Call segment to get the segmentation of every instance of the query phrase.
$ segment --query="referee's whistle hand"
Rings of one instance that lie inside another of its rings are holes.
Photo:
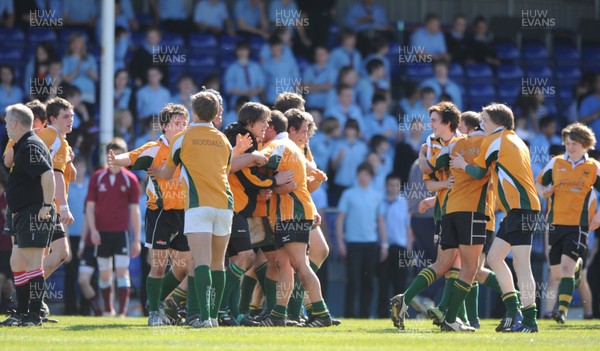
[[[101,241],[99,233],[97,230],[92,230],[90,234],[91,235],[90,238],[93,244],[96,245],[96,246],[101,244]]]
[[[135,241],[137,242],[132,243],[130,252],[131,254],[131,258],[135,258],[139,256],[141,251],[141,244],[139,241]]]
[[[44,221],[50,219],[51,217],[50,213],[51,207],[46,206],[42,206],[44,207],[41,207],[38,213],[38,220],[40,221]]]

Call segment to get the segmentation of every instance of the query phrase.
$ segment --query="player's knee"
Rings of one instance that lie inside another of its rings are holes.
[[[247,250],[239,253],[238,254],[238,261],[236,264],[240,267],[248,267],[255,259],[256,255],[253,250]]]
[[[129,275],[128,274],[120,277],[117,277],[117,287],[121,288],[123,287],[127,288],[131,287],[131,284]]]

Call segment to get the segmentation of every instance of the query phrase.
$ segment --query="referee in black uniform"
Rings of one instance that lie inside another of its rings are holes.
[[[14,236],[14,245],[11,257],[11,268],[13,272],[17,295],[17,311],[1,324],[12,326],[41,326],[40,311],[45,288],[44,272],[42,263],[44,248],[48,245],[54,229],[56,212],[53,202],[55,187],[51,155],[43,142],[32,130],[33,112],[23,104],[15,104],[6,108],[6,123],[8,136],[15,141],[14,150],[14,162],[9,175],[6,190],[8,206],[13,215],[12,220]]]

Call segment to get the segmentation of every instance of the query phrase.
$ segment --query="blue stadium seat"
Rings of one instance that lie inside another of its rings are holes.
[[[463,83],[465,79],[464,72],[462,65],[458,63],[454,62],[453,61],[450,65],[449,70],[449,75],[450,79],[451,79],[458,83]]]
[[[185,73],[187,73],[188,69],[185,65],[172,65],[170,66],[169,67],[169,88],[170,90],[177,89],[176,87],[178,79]]]
[[[433,69],[430,64],[424,65],[412,64],[406,65],[407,71],[406,69],[407,76],[409,80],[420,81],[424,79],[428,78],[434,75]]]
[[[130,39],[132,44],[137,47],[142,47],[146,39],[146,35],[144,31],[138,31],[136,32],[132,32],[131,35]]]
[[[579,81],[582,75],[581,70],[579,66],[558,66],[555,70],[555,77],[559,84],[574,84]]]
[[[55,31],[51,29],[30,29],[28,32],[28,41],[30,44],[35,43],[46,41],[53,43],[57,41],[57,36]]]
[[[492,84],[480,84],[476,83],[474,84],[469,84],[467,88],[467,95],[471,98],[489,98],[494,99],[496,95],[496,90]]]
[[[499,43],[495,45],[496,52],[500,60],[505,61],[511,61],[515,62],[520,59],[520,55],[519,51],[517,47],[514,43],[510,42],[502,42],[504,43]]]
[[[26,44],[24,32],[17,28],[0,28],[0,41],[3,47],[9,46],[14,47],[22,47]]]
[[[162,38],[161,45],[175,46],[179,46],[181,47],[185,46],[184,38],[179,34],[177,33],[167,32],[163,32],[162,34]]]
[[[228,67],[234,62],[236,61],[236,58],[234,54],[232,52],[231,54],[223,55],[225,56],[222,55],[220,59],[220,67],[224,70]]]
[[[500,101],[505,102],[512,105],[516,100],[517,96],[521,93],[521,83],[498,83],[498,97]]]
[[[465,66],[465,70],[466,76],[469,82],[489,82],[493,77],[493,71],[490,65],[484,64],[469,64]]]
[[[524,63],[531,64],[535,63],[538,64],[548,64],[550,56],[547,49],[542,43],[538,43],[534,42],[535,43],[528,43],[523,45],[522,50],[522,54]]]
[[[529,77],[550,78],[552,77],[552,71],[550,67],[545,65],[534,65],[536,66],[532,66],[526,67],[526,76]]]
[[[521,67],[515,64],[500,64],[497,69],[497,77],[499,81],[509,81],[520,80],[523,75],[523,71]]]
[[[217,49],[219,45],[217,38],[214,35],[205,33],[191,33],[189,40],[189,44],[190,48],[213,49]]]
[[[595,46],[591,47],[584,47],[582,50],[582,62],[587,69],[593,70],[600,66],[600,47]]]
[[[220,44],[219,42],[221,53],[222,54],[228,52],[234,53],[236,44],[239,42],[243,41],[243,38],[239,36],[232,36],[222,35],[220,39]]]
[[[8,64],[14,66],[19,67],[24,65],[27,63],[23,59],[23,49],[15,47],[10,48],[5,46],[0,52],[0,62]]]
[[[258,53],[262,47],[267,41],[262,37],[258,36],[252,36],[250,39],[250,47],[252,52],[254,52]]]
[[[60,41],[66,46],[70,37],[74,34],[80,34],[84,36],[86,42],[89,42],[89,38],[87,33],[81,29],[75,28],[64,27],[60,29],[59,33],[60,37]]]
[[[572,45],[561,45],[555,47],[553,55],[555,60],[556,64],[562,66],[571,65],[578,66],[580,63],[580,55],[576,47]]]

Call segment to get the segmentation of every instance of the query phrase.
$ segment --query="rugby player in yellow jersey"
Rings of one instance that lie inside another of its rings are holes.
[[[447,171],[442,170],[432,173],[427,171],[432,169],[427,165],[427,157],[432,158],[436,157],[444,147],[460,136],[457,130],[460,119],[460,112],[455,105],[449,102],[442,102],[429,108],[431,126],[435,139],[428,143],[428,147],[422,147],[419,157],[419,165],[423,172],[428,191],[436,191],[436,209],[435,214],[437,234],[441,233],[441,214],[447,192],[452,186],[453,181]],[[453,266],[459,269],[460,264],[457,260],[456,250],[443,250],[438,245],[438,254],[435,263],[421,271],[404,293],[398,294],[391,299],[391,317],[394,324],[399,330],[404,330],[404,320],[408,314],[408,306],[416,295],[432,284],[438,278],[450,271]],[[452,287],[448,287],[446,294]]]
[[[494,273],[485,267],[485,260],[493,239],[495,224],[494,217],[495,219],[493,193],[491,188],[488,183],[486,195],[486,215],[488,218],[486,225],[486,241],[479,259],[479,268],[476,274],[475,280],[465,300],[465,309],[466,317],[462,312],[462,308],[459,312],[459,318],[469,323],[469,325],[477,329],[480,327],[478,315],[478,307],[479,283],[480,283],[500,294],[502,294]],[[461,119],[458,128],[459,132],[464,135],[468,135],[480,129],[480,124],[481,120],[478,114],[472,111],[466,111],[461,114]],[[427,311],[428,316],[434,320],[434,324],[439,325],[444,321],[444,316],[449,303],[449,292],[444,297],[438,306],[429,308]],[[453,268],[451,271],[452,276],[448,278],[446,285],[452,287],[458,276],[459,271]]]
[[[274,194],[270,201],[270,219],[274,228],[277,251],[277,262],[279,269],[279,287],[276,304],[268,317],[261,321],[261,325],[268,326],[286,326],[287,307],[294,284],[293,275],[295,271],[303,286],[307,291],[312,304],[313,317],[303,325],[309,327],[323,327],[332,325],[330,314],[323,300],[319,281],[314,272],[309,266],[306,253],[310,230],[315,219],[315,208],[307,188],[306,161],[302,151],[288,136],[287,131],[278,134],[270,145],[262,151],[269,156],[269,162],[264,166],[277,172],[288,170],[294,170],[294,181],[298,187],[288,194]],[[291,109],[286,112],[286,118],[294,122],[288,124],[288,130],[293,129],[306,136],[308,132],[308,120],[301,110]]]
[[[232,169],[235,171],[248,165],[238,160],[236,167],[232,168],[233,149],[225,136],[215,128],[211,122],[220,114],[220,106],[217,95],[204,91],[192,96],[193,123],[184,131],[176,135],[171,144],[166,164],[162,167],[152,168],[149,174],[160,179],[171,179],[178,165],[181,165],[181,174],[185,208],[184,232],[187,237],[194,264],[194,280],[188,285],[188,301],[195,298],[199,305],[200,314],[189,321],[190,325],[196,328],[210,328],[218,326],[217,315],[226,281],[224,266],[225,253],[229,239],[233,214],[233,196],[229,187],[228,174]],[[245,160],[250,158],[237,157]]]
[[[309,244],[310,248],[309,253],[309,261],[311,269],[317,273],[323,263],[329,254],[329,247],[322,231],[320,227],[320,223],[315,223],[310,231]],[[310,179],[308,186],[310,192],[315,191],[326,178],[324,172],[318,170],[310,149],[309,140],[310,136],[302,141],[302,145],[298,145],[303,151],[306,158],[307,173]],[[301,95],[293,92],[284,92],[278,95],[274,103],[274,109],[284,113],[294,108],[305,111],[305,101]],[[302,322],[300,315],[302,307],[304,292],[300,283],[295,279],[295,286],[288,308],[288,313],[292,321]],[[309,134],[313,133],[316,128],[312,116],[308,113],[309,123]],[[334,324],[339,324],[337,320],[333,320]],[[310,312],[310,303],[308,311]],[[306,298],[304,302],[308,302]]]
[[[147,177],[146,196],[147,209],[145,215],[146,241],[145,246],[149,248],[151,267],[146,282],[149,306],[148,326],[161,326],[168,323],[163,313],[159,313],[161,301],[186,278],[191,258],[187,239],[184,235],[183,217],[184,213],[183,192],[180,185],[179,172],[178,166],[172,179],[166,180]],[[168,103],[159,113],[159,122],[163,133],[157,140],[148,142],[139,148],[126,153],[115,155],[111,149],[107,157],[108,167],[118,166],[129,167],[134,170],[146,170],[152,167],[162,166],[166,162],[169,150],[169,146],[176,134],[183,131],[187,126],[189,117],[186,106]],[[165,270],[170,257],[172,269],[165,276]]]
[[[547,215],[547,221],[550,225],[548,239],[550,246],[549,259],[552,278],[559,281],[558,292],[558,308],[552,314],[552,318],[560,324],[565,323],[569,307],[575,287],[575,270],[578,259],[584,256],[587,250],[587,238],[588,230],[596,230],[600,225],[600,210],[593,214],[594,208],[590,208],[590,204],[594,201],[594,189],[600,190],[600,164],[586,154],[596,143],[595,135],[589,127],[579,123],[573,123],[562,130],[562,137],[566,150],[565,154],[554,157],[544,168],[537,178],[538,191],[542,197],[551,199],[551,205]]]
[[[488,173],[488,167],[492,169],[491,176],[495,196],[498,200],[502,210],[506,215],[488,253],[488,263],[496,275],[503,293],[502,299],[507,310],[503,319],[496,329],[497,332],[538,332],[536,318],[537,310],[535,302],[535,283],[531,268],[530,256],[533,233],[539,221],[540,205],[531,168],[529,150],[525,144],[514,132],[514,116],[509,107],[503,104],[493,103],[483,108],[481,116],[486,137],[482,143],[479,156],[470,164],[460,155],[452,156],[451,167],[465,169],[468,174],[475,178],[482,178]],[[521,302],[515,288],[512,274],[504,259],[512,249],[513,263],[521,295]]]

